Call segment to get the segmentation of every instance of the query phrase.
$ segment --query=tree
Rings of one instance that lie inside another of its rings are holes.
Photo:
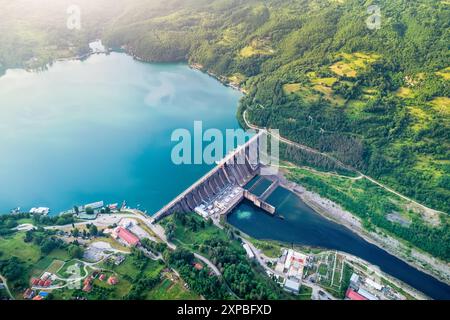
[[[80,233],[79,229],[78,228],[74,228],[72,231],[73,238],[74,237],[78,237]]]
[[[79,245],[71,244],[67,249],[68,252],[70,256],[74,259],[80,259],[83,257],[84,251],[82,247],[78,246]]]
[[[52,238],[47,238],[49,239],[44,239],[42,243],[41,244],[41,249],[42,253],[47,254],[49,253],[57,247],[57,245],[56,241]]]
[[[27,243],[32,241],[33,239],[33,233],[32,231],[28,231],[25,233],[24,242],[28,242]]]
[[[90,224],[89,227],[89,234],[92,236],[96,236],[98,234],[98,230],[96,226],[94,224]]]

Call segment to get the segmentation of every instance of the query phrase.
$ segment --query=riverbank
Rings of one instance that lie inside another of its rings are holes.
[[[450,285],[450,268],[446,263],[438,259],[416,249],[410,247],[391,236],[384,233],[381,235],[379,230],[372,232],[367,231],[362,225],[361,220],[342,208],[337,204],[328,199],[326,199],[315,193],[307,190],[302,186],[294,182],[290,181],[285,177],[286,170],[281,168],[278,176],[280,180],[280,185],[289,190],[299,197],[302,201],[323,217],[346,227],[368,242],[377,246],[383,249],[392,255],[397,257],[411,266],[449,285]]]
[[[220,123],[223,123],[223,118],[221,118],[220,120],[219,118]],[[148,179],[150,180],[154,180],[156,181],[160,179]],[[186,172],[181,173],[184,175],[186,175]],[[98,190],[102,188],[98,187],[96,189]],[[143,195],[146,197],[148,197],[148,195]],[[120,74],[119,76],[116,78],[120,78]],[[168,186],[171,188],[172,188],[172,186]],[[230,105],[226,106],[228,108],[229,106]],[[163,180],[165,179],[162,179],[159,181]],[[82,168],[83,170],[85,169],[83,168]],[[128,73],[128,68],[127,71]],[[129,60],[131,60],[130,58]],[[157,87],[156,89],[158,89]],[[99,116],[98,118],[100,118]],[[116,185],[115,187],[117,187]],[[397,255],[396,253],[395,255]],[[416,267],[415,265],[414,267]],[[425,269],[424,271],[426,271]],[[216,97],[215,98],[216,100]],[[156,199],[156,196],[155,197]],[[320,205],[320,202],[319,203]]]
[[[267,268],[266,262],[276,263],[277,259],[281,256],[283,248],[290,248],[309,256],[317,257],[331,253],[340,255],[344,257],[346,262],[355,270],[371,278],[375,278],[379,281],[388,285],[404,295],[407,299],[428,300],[431,298],[415,288],[383,271],[377,266],[359,257],[340,250],[331,250],[290,243],[268,239],[256,239],[229,223],[228,224],[225,218],[222,224],[226,224],[248,243],[250,242],[253,247],[252,249],[256,256],[261,256],[262,260],[258,259],[264,268]],[[309,281],[301,284],[304,285],[310,285]],[[274,270],[270,271],[277,274]]]

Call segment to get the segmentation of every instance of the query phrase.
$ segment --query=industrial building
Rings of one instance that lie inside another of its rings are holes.
[[[132,246],[132,247],[136,246],[140,244],[139,238],[126,229],[120,226],[115,228],[112,234],[114,238],[119,239],[128,246]]]
[[[50,212],[50,209],[47,207],[34,207],[30,209],[29,213],[35,214],[46,215]]]
[[[284,290],[294,294],[298,294],[300,289],[300,284],[301,284],[299,280],[295,278],[287,278],[284,284]]]
[[[277,272],[286,274],[288,278],[295,278],[301,281],[303,274],[303,270],[308,260],[308,256],[298,252],[291,249],[284,250],[281,256],[278,260],[275,269]]]

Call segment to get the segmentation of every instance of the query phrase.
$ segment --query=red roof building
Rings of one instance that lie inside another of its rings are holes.
[[[85,286],[90,284],[92,280],[92,278],[93,277],[89,276],[88,277],[84,279],[83,285]]]
[[[118,279],[116,277],[112,276],[110,277],[109,278],[107,281],[109,283],[107,284],[114,285],[118,283]]]
[[[43,297],[39,295],[35,296],[32,300],[43,300]]]
[[[44,287],[45,281],[44,280],[39,280],[38,285],[42,287],[43,285]]]
[[[99,277],[99,280],[102,281],[106,278],[105,274],[101,274]]]
[[[52,281],[50,280],[46,280],[44,284],[44,287],[47,287],[51,285]]]
[[[127,230],[122,227],[117,227],[115,231],[115,234],[121,239],[131,246],[135,246],[139,244],[139,238]]]
[[[38,285],[40,280],[41,279],[36,278],[32,278],[31,282],[33,286],[34,285]]]
[[[194,268],[198,270],[202,270],[203,269],[203,265],[199,263],[194,263]]]
[[[353,290],[349,288],[346,293],[346,297],[351,300],[366,300],[368,299]]]

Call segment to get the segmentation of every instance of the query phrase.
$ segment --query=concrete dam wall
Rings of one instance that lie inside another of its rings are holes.
[[[155,223],[164,217],[176,212],[183,212],[181,213],[193,212],[196,207],[211,202],[222,190],[231,185],[237,185],[242,187],[258,174],[260,168],[259,157],[259,146],[261,138],[264,132],[260,132],[254,136],[245,144],[237,148],[218,163],[217,166],[210,171],[160,210],[152,217]]]

